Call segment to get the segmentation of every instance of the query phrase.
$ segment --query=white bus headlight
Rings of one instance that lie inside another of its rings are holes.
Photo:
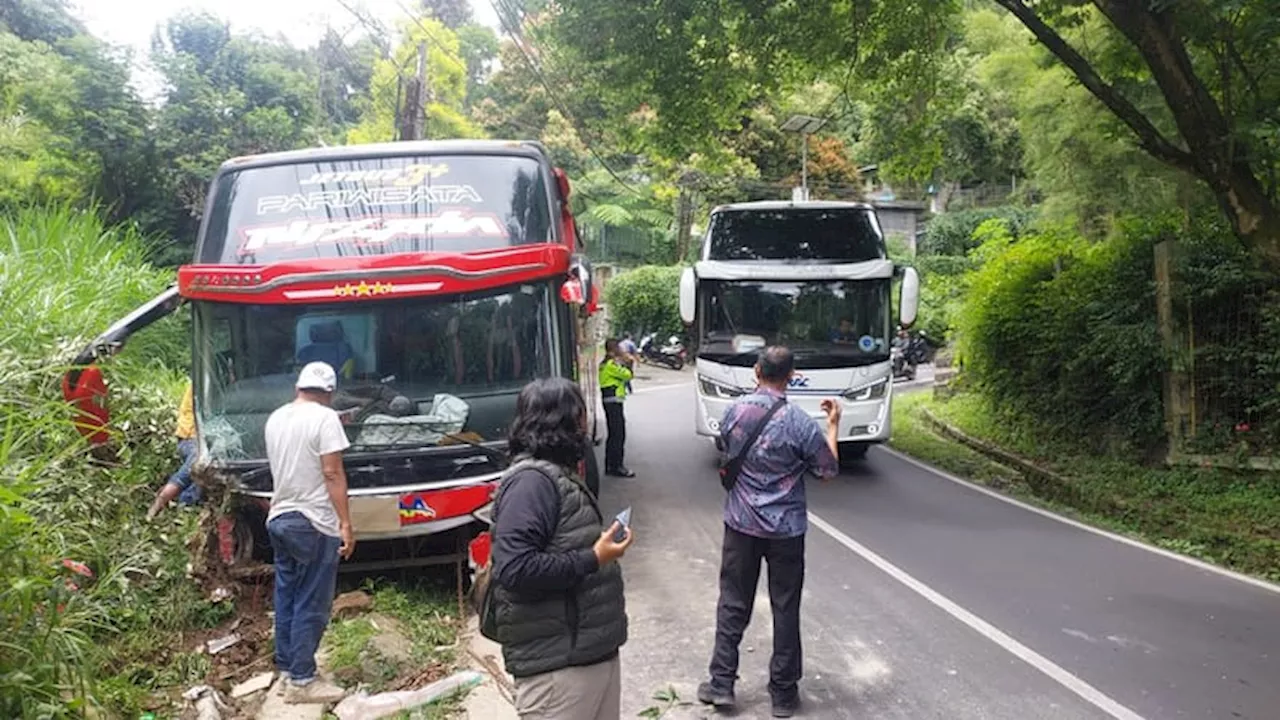
[[[847,401],[863,401],[884,398],[888,387],[888,378],[882,378],[867,385],[847,390],[842,395]]]
[[[748,393],[744,390],[715,382],[704,377],[700,377],[699,382],[702,393],[710,397],[730,399],[740,397]]]

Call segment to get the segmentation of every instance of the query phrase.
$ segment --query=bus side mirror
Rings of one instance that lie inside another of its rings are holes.
[[[907,328],[914,324],[917,318],[919,303],[919,277],[917,272],[914,268],[908,267],[903,269],[900,292],[900,301],[899,305],[900,315],[900,323],[902,327]]]
[[[682,320],[686,325],[694,323],[696,299],[696,276],[693,268],[687,267],[682,270],[679,286],[679,312]]]

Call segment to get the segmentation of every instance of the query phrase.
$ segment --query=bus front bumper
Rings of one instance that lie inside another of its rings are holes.
[[[891,430],[890,397],[861,401],[849,401],[834,395],[804,394],[791,393],[787,396],[789,402],[800,407],[825,429],[827,417],[821,408],[821,401],[830,397],[836,397],[841,404],[842,414],[839,429],[839,441],[872,444],[883,443],[889,440]],[[720,421],[728,407],[732,405],[733,399],[710,397],[699,391],[696,404],[696,431],[700,435],[718,438],[720,434]]]
[[[348,503],[356,540],[384,540],[424,536],[451,531],[477,522],[486,523],[475,514],[488,506],[496,491],[502,474],[496,473],[477,477],[412,486],[351,489],[348,494]],[[250,491],[242,493],[265,505],[270,501],[270,492]]]

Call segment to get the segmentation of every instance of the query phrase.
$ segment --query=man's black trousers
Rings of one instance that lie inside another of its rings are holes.
[[[715,644],[710,670],[712,685],[719,690],[733,690],[739,664],[739,646],[752,614],[762,560],[768,563],[768,586],[773,618],[773,650],[770,666],[769,692],[774,701],[788,702],[795,699],[802,672],[802,655],[800,625],[800,606],[804,573],[804,536],[782,539],[763,539],[744,534],[726,526],[724,530]]]
[[[605,450],[605,467],[607,473],[623,468],[626,425],[622,402],[604,402],[603,405],[606,419],[607,435]]]

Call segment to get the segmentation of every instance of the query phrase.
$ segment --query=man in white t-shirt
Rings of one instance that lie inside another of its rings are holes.
[[[343,698],[343,689],[317,677],[315,654],[329,620],[335,590],[339,558],[349,558],[355,545],[348,506],[347,485],[341,454],[350,444],[337,413],[330,406],[337,379],[333,367],[323,362],[311,362],[302,369],[296,383],[297,399],[273,412],[265,426],[266,448],[274,485],[267,525],[275,560],[275,659],[277,668],[288,677],[287,703],[333,703]]]

